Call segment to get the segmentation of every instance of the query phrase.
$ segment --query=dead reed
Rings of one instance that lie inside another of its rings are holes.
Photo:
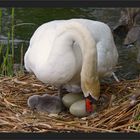
[[[111,97],[110,102],[108,107],[99,111],[96,115],[82,118],[75,117],[71,115],[67,110],[67,112],[63,112],[58,115],[49,114],[45,113],[39,113],[31,111],[27,106],[27,98],[34,94],[42,94],[46,92],[50,94],[57,94],[57,89],[49,85],[46,85],[36,80],[35,76],[27,75],[22,76],[8,77],[1,77],[0,80],[0,132],[46,132],[50,131],[57,132],[70,132],[72,131],[85,132],[139,132],[140,130],[140,95],[139,97],[140,91],[140,79],[131,80],[127,81],[123,81],[119,83],[105,84],[101,84],[101,94],[107,94]],[[136,98],[135,102],[132,98]]]

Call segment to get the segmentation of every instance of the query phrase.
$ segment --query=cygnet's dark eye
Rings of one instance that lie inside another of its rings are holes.
[[[35,106],[32,110],[34,111],[32,112],[36,112],[37,110],[37,108]]]

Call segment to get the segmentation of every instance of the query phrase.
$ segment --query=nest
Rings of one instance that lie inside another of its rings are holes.
[[[36,94],[41,94],[45,93],[52,94],[57,94],[58,90],[54,87],[49,85],[46,85],[37,80],[34,76],[28,75],[23,76],[9,77],[1,77],[0,80],[0,132],[49,132],[47,131],[56,132],[87,132],[139,132],[140,130],[140,79],[131,80],[125,81],[125,80],[118,83],[115,82],[110,84],[101,84],[101,94],[107,94],[111,96],[110,101],[108,107],[105,108],[99,111],[93,116],[93,115],[86,117],[81,118],[75,117],[68,112],[62,112],[58,115],[54,114],[41,113],[32,111],[27,105],[27,100],[29,96]]]

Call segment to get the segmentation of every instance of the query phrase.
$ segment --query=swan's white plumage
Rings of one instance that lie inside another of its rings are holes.
[[[69,20],[57,20],[46,23],[40,26],[35,32],[32,37],[30,41],[30,45],[25,55],[25,66],[28,71],[32,72],[36,75],[38,79],[45,83],[48,83],[58,85],[65,85],[69,84],[74,85],[79,85],[81,81],[80,77],[82,65],[84,60],[83,52],[89,51],[89,53],[95,54],[97,50],[97,70],[99,77],[103,77],[108,75],[112,75],[114,68],[117,63],[118,58],[118,54],[113,38],[110,28],[105,24],[101,22],[84,19],[73,19]],[[86,47],[86,45],[93,46],[90,43],[91,42],[95,43],[95,48],[93,49],[90,48],[90,52]],[[88,67],[84,68],[86,70],[93,66],[87,64]],[[84,49],[86,50],[81,50],[81,44]],[[93,74],[95,79],[97,77]],[[85,42],[84,46],[82,43]]]

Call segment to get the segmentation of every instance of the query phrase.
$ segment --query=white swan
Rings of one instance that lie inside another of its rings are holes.
[[[24,62],[25,60],[25,67],[29,72],[33,72],[39,80],[45,83],[56,85],[58,87],[64,86],[67,87],[68,85],[73,86],[80,86],[83,92],[86,99],[86,106],[87,112],[92,112],[92,105],[99,99],[100,93],[100,85],[99,78],[106,76],[111,76],[114,70],[115,65],[117,64],[118,58],[118,54],[110,28],[105,24],[101,22],[85,19],[71,19],[69,20],[57,20],[46,23],[42,25],[36,30],[31,39],[29,47],[25,55]]]

